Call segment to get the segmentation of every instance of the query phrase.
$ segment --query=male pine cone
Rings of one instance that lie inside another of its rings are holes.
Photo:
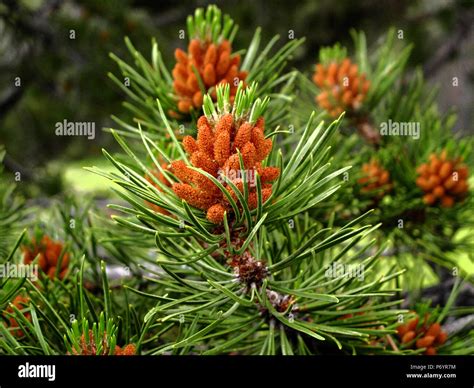
[[[248,187],[248,205],[250,209],[255,209],[258,204],[258,198],[255,182],[248,177],[255,177],[255,171],[259,174],[262,184],[262,202],[266,201],[272,193],[272,181],[278,177],[280,170],[275,167],[263,167],[261,163],[268,155],[272,148],[272,140],[264,138],[264,120],[261,116],[254,125],[248,122],[236,122],[231,114],[223,114],[215,123],[203,116],[198,121],[198,128],[197,139],[187,135],[183,140],[183,147],[189,155],[191,164],[205,171],[220,181],[233,199],[237,202],[237,196],[229,184],[223,181],[223,177],[228,178],[240,191],[244,193],[244,183]],[[172,188],[175,193],[190,204],[207,212],[207,219],[213,223],[218,224],[222,223],[225,211],[230,212],[229,201],[216,184],[202,174],[189,168],[184,161],[174,161],[172,165],[172,171],[182,182],[173,184]],[[246,179],[243,178],[238,151],[240,151],[243,161]]]
[[[334,61],[326,66],[320,63],[316,65],[316,70],[313,76],[313,81],[321,91],[317,96],[316,100],[320,107],[324,109],[333,117],[338,117],[344,110],[350,114],[360,109],[370,87],[370,81],[366,79],[365,73],[360,75],[357,64],[354,64],[347,58],[340,63]]]
[[[456,201],[461,201],[467,195],[468,189],[468,185],[467,181],[468,175],[468,171],[467,166],[461,164],[459,158],[454,160],[449,160],[445,150],[438,156],[432,153],[430,156],[430,161],[419,166],[417,169],[419,176],[415,182],[425,193],[423,200],[427,205],[435,205],[439,202],[442,207],[452,207]]]
[[[230,100],[232,102],[237,90],[238,83],[245,80],[247,73],[239,69],[241,58],[239,54],[232,55],[231,43],[227,40],[223,40],[219,45],[211,42],[203,42],[198,39],[192,39],[189,44],[187,53],[180,49],[175,49],[175,57],[177,62],[172,72],[174,80],[173,85],[176,93],[179,99],[178,104],[178,110],[182,113],[188,113],[193,108],[200,110],[203,102],[203,94],[200,86],[204,86],[206,92],[210,91],[211,96],[216,99],[215,89],[211,90],[210,89],[220,84],[230,84]],[[197,72],[204,85],[199,85],[199,81],[195,73]]]
[[[376,197],[381,198],[392,189],[393,185],[390,181],[390,176],[389,172],[380,165],[378,161],[373,160],[369,163],[363,164],[362,169],[363,176],[357,181],[361,187],[361,191],[364,193],[370,194],[377,190],[377,193],[374,193]]]
[[[38,264],[41,269],[50,279],[54,279],[56,272],[58,272],[58,277],[62,280],[68,271],[69,257],[69,253],[66,252],[61,256],[63,249],[63,243],[53,240],[48,236],[44,234],[42,238],[38,243],[34,238],[29,246],[23,246],[23,258],[24,264],[28,265],[32,263],[34,259],[38,256]],[[60,265],[59,272],[57,269],[58,263],[60,260]]]
[[[428,317],[425,317],[425,321],[421,327],[419,327],[419,317],[416,317],[408,322],[397,327],[397,333],[402,344],[407,348],[418,349],[425,348],[425,355],[437,355],[437,348],[445,343],[447,339],[447,333],[444,331],[439,323],[434,323],[430,325],[427,325],[426,321]]]

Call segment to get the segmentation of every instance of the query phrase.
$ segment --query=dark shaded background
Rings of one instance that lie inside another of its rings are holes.
[[[195,7],[215,3],[241,26],[233,47],[239,50],[247,47],[256,27],[261,26],[265,42],[276,34],[286,36],[291,29],[297,37],[306,36],[306,44],[297,54],[293,66],[311,73],[320,46],[341,42],[351,48],[350,28],[357,28],[366,31],[369,45],[377,40],[392,26],[403,30],[405,39],[415,44],[409,67],[423,66],[429,83],[440,86],[439,102],[443,112],[453,107],[460,113],[456,129],[465,133],[473,131],[473,117],[474,45],[473,41],[474,1],[438,0],[386,0],[337,1],[331,0],[278,1],[260,0],[228,1],[138,1],[116,0],[86,1],[36,0],[0,1],[0,141],[7,149],[6,166],[12,171],[22,171],[23,178],[40,186],[40,190],[51,194],[61,190],[61,174],[71,161],[99,158],[101,147],[115,148],[110,134],[100,132],[101,127],[113,125],[109,114],[124,112],[120,105],[123,97],[107,77],[107,71],[117,72],[116,66],[108,56],[109,51],[129,60],[123,40],[124,35],[128,35],[145,56],[149,58],[151,36],[156,37],[169,67],[173,65],[173,50],[186,44],[178,38],[179,29],[185,29],[185,17],[194,11]],[[54,124],[65,119],[72,121],[92,121],[96,123],[96,139],[91,141],[84,138],[55,136]],[[451,88],[452,77],[459,77],[459,88]],[[71,29],[75,31],[76,39],[69,39]],[[21,86],[15,86],[16,76],[21,80]]]

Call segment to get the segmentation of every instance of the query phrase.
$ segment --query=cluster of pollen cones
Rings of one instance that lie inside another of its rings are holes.
[[[430,154],[430,161],[419,166],[417,170],[419,175],[416,181],[417,186],[421,188],[425,194],[423,198],[424,202],[428,205],[435,205],[440,203],[442,207],[452,207],[456,201],[460,201],[467,195],[468,189],[468,171],[467,166],[461,164],[461,159],[449,160],[445,149],[439,156],[435,154]]]
[[[232,55],[231,43],[227,40],[223,40],[218,44],[208,41],[204,42],[198,39],[192,39],[189,44],[187,53],[180,49],[175,49],[175,57],[177,62],[172,72],[174,89],[179,99],[178,104],[178,110],[183,113],[188,113],[193,107],[200,111],[203,101],[203,87],[205,92],[209,91],[212,97],[216,99],[215,88],[211,91],[210,89],[220,84],[230,84],[230,98],[232,102],[237,90],[238,83],[245,80],[247,76],[246,72],[240,70],[240,61],[241,59],[239,54]],[[198,74],[203,84],[204,85],[200,85],[196,73]]]
[[[316,70],[313,76],[313,81],[321,91],[317,96],[316,100],[320,107],[324,109],[333,117],[338,117],[342,112],[346,111],[350,113],[359,110],[365,98],[370,87],[370,81],[366,79],[365,73],[360,75],[357,64],[353,64],[350,59],[347,58],[340,62],[335,61],[326,66],[320,63],[316,65]]]
[[[13,308],[10,305],[5,311],[5,313],[9,314],[8,318],[10,328],[14,329],[10,332],[17,337],[22,337],[25,333],[18,327],[20,326],[15,317],[11,316],[14,312]],[[26,307],[29,302],[29,298],[21,295],[17,295],[12,301],[12,305],[16,307],[17,309],[22,310]],[[28,321],[31,321],[31,315],[28,311],[23,314]]]
[[[82,333],[79,343],[80,347],[79,351],[73,348],[73,355],[109,355],[110,347],[107,341],[107,337],[105,331],[101,341],[102,343],[102,349],[100,353],[96,345],[95,337],[92,330],[89,330],[89,341],[86,341],[85,335]],[[136,347],[132,344],[128,344],[122,348],[116,345],[113,354],[119,356],[128,356],[136,354]],[[71,354],[68,352],[69,356]]]
[[[425,318],[425,323],[419,327],[419,318],[417,317],[404,324],[397,327],[397,333],[402,344],[409,348],[419,349],[426,348],[425,353],[427,355],[436,355],[437,353],[436,347],[445,343],[447,339],[447,333],[443,331],[439,323],[434,323],[428,326]]]
[[[57,271],[58,261],[59,263],[61,257],[60,267],[58,272],[58,276],[62,281],[68,269],[69,259],[69,253],[66,252],[61,256],[63,249],[63,244],[53,240],[48,236],[44,235],[40,242],[36,242],[33,238],[31,246],[23,246],[23,258],[24,264],[30,264],[38,255],[38,264],[41,269],[50,279],[54,278]]]
[[[164,175],[156,168],[151,171],[151,172],[155,178],[165,185],[169,187],[171,186],[170,182],[166,179]],[[155,204],[148,202],[147,201],[147,205],[154,210],[160,213],[165,214],[169,214],[166,210],[159,206]],[[145,178],[149,182],[159,190],[160,190],[159,186],[153,181],[152,177],[146,175]],[[169,169],[168,168],[168,164],[163,162],[160,166],[165,170]]]
[[[390,176],[389,172],[380,165],[378,161],[373,160],[369,163],[363,164],[362,168],[363,176],[357,181],[361,186],[361,191],[365,193],[369,193],[378,190],[378,196],[381,197],[387,193],[392,189],[392,185],[390,181]]]
[[[234,200],[238,203],[238,197],[230,185],[225,181],[224,177],[228,178],[240,192],[244,193],[244,183],[248,189],[248,205],[250,209],[256,208],[258,202],[255,173],[258,172],[262,185],[262,199],[264,203],[272,194],[272,181],[278,177],[279,169],[275,167],[263,167],[261,163],[268,155],[272,148],[272,140],[264,138],[264,122],[263,117],[259,118],[255,124],[235,122],[232,114],[224,114],[215,122],[211,122],[203,115],[198,121],[198,128],[197,139],[187,135],[183,140],[183,145],[193,166],[201,169],[219,180]],[[184,161],[174,161],[171,166],[171,170],[181,182],[173,184],[172,188],[176,195],[195,207],[207,211],[207,219],[215,224],[219,224],[223,221],[224,213],[230,210],[229,201],[216,184],[204,175],[188,167]],[[244,171],[240,168],[239,150],[243,160]]]

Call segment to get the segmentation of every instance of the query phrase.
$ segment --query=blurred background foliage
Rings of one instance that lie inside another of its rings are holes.
[[[111,125],[110,113],[125,114],[120,104],[124,97],[107,77],[107,71],[116,71],[116,66],[107,54],[112,51],[120,57],[128,58],[122,37],[129,36],[138,50],[149,53],[152,36],[156,38],[168,66],[172,66],[174,48],[185,46],[185,40],[180,39],[180,30],[185,30],[185,19],[197,6],[206,6],[209,1],[181,1],[83,0],[5,0],[0,3],[0,139],[7,152],[4,163],[13,180],[15,172],[22,172],[18,189],[28,197],[37,199],[70,190],[103,194],[107,185],[99,178],[82,170],[82,165],[104,165],[100,152],[102,146],[112,150],[116,145],[110,135],[100,129]],[[298,49],[292,65],[307,74],[312,73],[320,47],[338,42],[351,46],[349,30],[353,28],[365,31],[369,46],[382,37],[390,26],[403,31],[403,38],[415,44],[408,66],[414,70],[416,66],[422,66],[428,82],[440,86],[439,103],[444,112],[454,108],[459,113],[456,130],[467,134],[473,128],[472,101],[474,75],[473,2],[469,0],[370,0],[354,1],[306,0],[297,2],[256,0],[248,1],[213,1],[226,13],[230,13],[239,25],[239,32],[233,45],[239,49],[247,46],[256,27],[261,26],[264,42],[277,34],[283,37],[293,34],[295,38],[306,37],[306,43]],[[96,136],[94,140],[78,136],[59,137],[55,135],[55,122],[70,121],[95,122]],[[453,76],[459,79],[459,88],[451,87]]]

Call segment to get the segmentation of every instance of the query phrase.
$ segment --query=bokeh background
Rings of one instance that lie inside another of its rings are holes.
[[[173,64],[173,49],[186,46],[179,38],[179,30],[185,30],[185,19],[196,7],[214,3],[231,15],[240,27],[234,46],[237,50],[247,47],[257,26],[261,26],[265,42],[276,34],[286,36],[291,29],[297,37],[306,36],[306,44],[297,52],[292,65],[308,74],[312,72],[319,48],[338,41],[352,48],[349,30],[354,28],[366,31],[369,45],[377,41],[392,26],[403,31],[404,38],[416,45],[408,65],[412,70],[421,65],[429,83],[440,88],[439,103],[442,111],[455,109],[460,117],[455,129],[461,133],[473,132],[474,35],[474,1],[467,0],[304,0],[295,2],[286,0],[180,1],[84,0],[5,0],[0,3],[0,142],[7,150],[5,165],[11,173],[21,171],[19,190],[32,200],[51,197],[68,190],[85,191],[98,196],[106,192],[106,183],[82,170],[83,166],[104,165],[101,148],[113,149],[116,145],[109,133],[102,132],[101,128],[113,125],[110,114],[125,115],[121,103],[124,97],[107,77],[107,71],[118,72],[115,63],[108,57],[109,51],[129,60],[123,38],[129,36],[136,47],[149,57],[151,37],[156,38],[164,55],[166,64],[171,68]],[[59,137],[55,135],[55,123],[64,120],[96,122],[96,139],[88,140],[84,137]],[[453,76],[458,78],[459,88],[451,87]],[[71,30],[76,38],[71,40]]]

